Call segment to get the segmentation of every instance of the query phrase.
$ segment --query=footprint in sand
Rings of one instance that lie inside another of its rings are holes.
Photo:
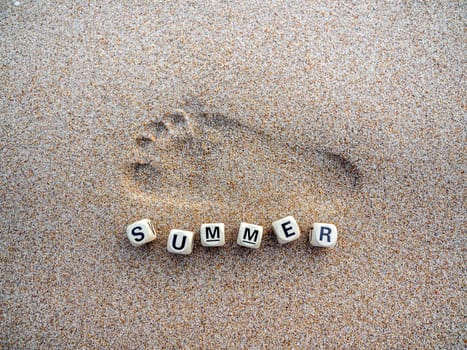
[[[190,204],[194,207],[218,208],[227,215],[236,211],[240,207],[260,208],[279,213],[296,211],[298,207],[307,211],[307,206],[315,204],[321,194],[339,190],[342,196],[348,196],[358,188],[361,176],[356,166],[342,157],[316,148],[288,144],[260,130],[255,130],[235,120],[218,113],[189,113],[179,110],[151,121],[143,126],[139,135],[135,138],[136,158],[126,169],[127,186],[129,190],[160,202],[175,204],[181,202]]]

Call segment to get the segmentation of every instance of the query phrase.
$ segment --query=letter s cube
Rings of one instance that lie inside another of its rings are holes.
[[[332,224],[322,223],[314,223],[309,237],[310,242],[313,246],[329,248],[334,247],[336,244],[338,235],[336,226]]]
[[[132,245],[136,247],[141,246],[147,243],[156,239],[156,234],[152,222],[148,219],[144,219],[133,223],[127,226],[127,235],[129,240]]]

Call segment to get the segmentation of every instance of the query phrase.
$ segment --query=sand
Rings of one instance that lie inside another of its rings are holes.
[[[137,1],[61,2],[24,0],[17,3],[5,1],[0,5],[1,105],[0,136],[1,294],[0,343],[3,348],[231,348],[464,348],[467,339],[466,304],[464,195],[466,82],[465,3],[453,1],[352,3],[307,1],[265,2],[171,2]],[[170,228],[198,231],[202,222],[226,223],[226,247],[217,249],[201,248],[198,235],[191,256],[170,255],[165,248]],[[132,247],[124,234],[127,224],[143,218],[153,219],[159,239],[141,248]],[[312,248],[306,239],[313,222],[334,222],[340,233],[334,249]],[[281,247],[272,233],[271,222],[289,214],[295,216],[303,233],[299,240]],[[265,234],[259,251],[236,246],[236,234],[241,220],[264,226]]]

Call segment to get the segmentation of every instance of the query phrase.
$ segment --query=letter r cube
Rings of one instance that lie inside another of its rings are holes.
[[[330,248],[336,245],[338,235],[336,226],[332,224],[322,223],[314,223],[311,231],[310,232],[310,236],[309,238],[311,245],[315,246],[320,247]]]

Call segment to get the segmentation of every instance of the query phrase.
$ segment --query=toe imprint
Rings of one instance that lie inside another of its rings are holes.
[[[164,122],[160,121],[152,121],[148,123],[148,129],[158,136],[166,134],[170,131],[169,130],[167,126]]]

